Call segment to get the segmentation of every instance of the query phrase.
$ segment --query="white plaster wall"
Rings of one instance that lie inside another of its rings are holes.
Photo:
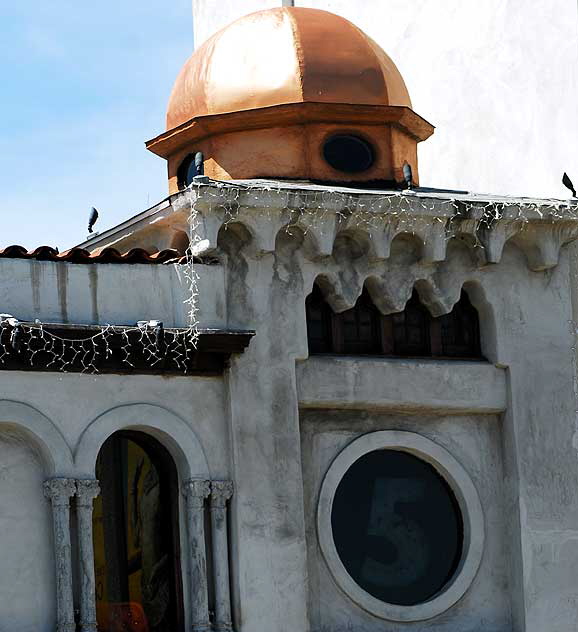
[[[45,468],[38,453],[23,434],[13,427],[5,424],[0,416],[0,632],[53,632],[55,623],[55,587],[53,565],[50,505],[44,497],[42,487],[45,477]]]
[[[162,426],[166,411],[169,416],[173,414],[180,418],[196,436],[205,454],[211,475],[215,478],[227,478],[230,472],[223,379],[215,377],[194,377],[138,375],[101,375],[10,371],[2,373],[1,400],[20,402],[42,412],[63,436],[70,450],[75,453],[83,434],[93,421],[108,412],[132,405],[147,404],[158,408],[156,422]],[[11,418],[5,421],[23,425],[26,420]],[[147,419],[134,420],[146,427]],[[83,464],[77,464],[77,469],[84,474]],[[4,402],[0,401],[0,420]]]
[[[331,254],[321,257],[312,254],[297,230],[280,234],[274,253],[257,249],[243,231],[232,228],[221,235],[223,265],[206,267],[202,323],[207,313],[226,326],[257,329],[257,334],[244,354],[234,357],[225,378],[72,375],[55,373],[1,372],[0,399],[22,402],[41,411],[75,453],[87,427],[103,414],[131,404],[157,405],[161,424],[164,410],[177,415],[202,444],[212,478],[233,478],[236,490],[231,504],[232,588],[236,629],[240,632],[307,632],[311,621],[314,632],[347,630],[353,620],[364,630],[384,630],[383,622],[361,614],[318,579],[308,580],[315,557],[308,532],[311,491],[311,458],[303,460],[295,362],[308,357],[304,302],[316,277],[323,274],[331,284],[335,301],[353,305],[367,278],[387,279],[380,293],[408,297],[416,281],[439,291],[449,310],[465,281],[475,290],[482,320],[483,347],[490,361],[507,373],[507,410],[498,424],[495,417],[451,415],[431,386],[431,372],[421,371],[422,384],[430,384],[434,404],[416,400],[422,410],[421,418],[400,419],[397,400],[367,396],[365,417],[361,401],[344,401],[363,395],[363,390],[344,389],[337,372],[328,370],[327,400],[355,407],[337,433],[352,437],[363,430],[363,423],[387,425],[392,421],[375,411],[375,404],[397,416],[393,423],[421,431],[447,446],[476,480],[496,538],[490,542],[476,588],[447,615],[432,623],[438,630],[476,632],[488,622],[491,632],[570,632],[576,620],[578,545],[578,457],[576,445],[575,383],[568,251],[562,248],[559,265],[547,271],[531,272],[525,254],[511,242],[506,244],[500,263],[479,267],[466,242],[450,239],[445,261],[428,264],[406,238],[393,242],[389,259],[376,259],[352,240],[341,239]],[[92,322],[95,304],[100,321],[146,312],[153,318],[167,308],[167,322],[182,309],[182,289],[172,267],[103,265],[90,272],[90,266],[45,263],[33,282],[30,262],[0,260],[0,287],[3,310],[34,315],[62,318],[65,303],[69,320]],[[447,363],[448,383],[461,384],[471,374]],[[264,235],[272,234],[273,220],[264,218],[251,224]],[[91,303],[90,274],[99,276],[97,302]],[[493,382],[502,402],[504,380]],[[323,611],[326,594],[337,610]],[[16,423],[22,420],[3,415],[0,401],[0,420]],[[417,383],[423,362],[412,365]],[[132,423],[146,425],[147,420],[136,417]],[[547,236],[549,224],[540,228]],[[84,475],[88,464],[80,463]]]
[[[108,418],[131,419],[131,426],[159,438],[156,426],[168,437],[165,446],[174,454],[176,449],[186,449],[186,442],[174,445],[180,438],[173,433],[174,417],[198,440],[209,471],[204,476],[219,480],[231,479],[231,459],[229,447],[229,433],[225,415],[226,398],[222,378],[98,375],[76,374],[4,372],[0,388],[0,632],[50,632],[54,629],[55,589],[50,505],[43,497],[42,483],[47,477],[62,475],[61,471],[48,471],[40,462],[41,444],[34,438],[36,411],[41,411],[43,428],[50,426],[51,432],[64,438],[63,446],[53,441],[51,450],[67,449],[78,458],[65,475],[86,479],[94,475],[93,463],[87,464],[81,456],[87,431],[106,413]],[[181,551],[187,551],[186,518],[183,499],[180,508]],[[181,560],[184,596],[184,604],[188,603],[188,556],[183,554]],[[177,456],[176,461],[180,483],[188,476]],[[198,471],[189,474],[193,476],[204,470],[205,463],[199,463]],[[108,433],[100,435],[100,446],[106,440]],[[142,416],[130,414],[130,409],[143,412]]]
[[[179,264],[159,265],[135,264],[70,264],[57,262],[15,259],[0,259],[0,312],[11,314],[21,320],[33,321],[37,318],[46,323],[101,324],[134,325],[138,320],[161,319],[167,328],[187,326],[185,302],[189,290],[185,276],[185,267]],[[198,290],[203,299],[199,304],[199,316],[203,327],[220,327],[225,319],[223,268],[217,265],[196,265],[195,270],[198,275]]]
[[[357,0],[296,0],[295,5],[328,10],[346,17],[372,36],[394,60],[406,81],[415,111],[436,126],[435,135],[419,145],[420,179],[422,185],[463,189],[471,191],[542,197],[569,197],[569,192],[560,184],[562,173],[566,171],[578,182],[578,8],[576,0],[436,0]],[[237,1],[193,0],[195,41],[197,46],[215,31],[244,14],[257,10],[281,5],[281,0],[245,0]]]
[[[387,280],[387,290],[394,295],[418,281],[432,283],[452,306],[465,282],[472,291],[470,297],[480,309],[483,348],[490,361],[508,370],[508,409],[499,423],[446,417],[449,411],[440,410],[438,420],[426,415],[412,426],[440,439],[475,478],[489,518],[487,530],[496,533],[485,551],[484,568],[468,595],[438,620],[408,628],[477,632],[481,626],[495,632],[570,632],[576,621],[575,608],[578,596],[573,569],[578,559],[578,458],[575,446],[575,384],[568,251],[562,249],[559,266],[547,271],[531,272],[526,256],[514,243],[507,243],[500,263],[479,268],[472,251],[455,239],[448,244],[446,261],[433,265],[418,262],[405,242],[394,248],[388,260],[377,264],[351,247],[336,248],[330,258],[308,258],[297,236],[279,239],[275,254],[253,258],[250,246],[240,247],[232,230],[222,244],[227,253],[228,323],[240,327],[254,326],[258,333],[247,352],[234,361],[229,380],[233,455],[238,492],[233,504],[234,586],[240,631],[274,629],[280,632],[309,624],[314,632],[388,629],[381,620],[367,616],[346,599],[338,598],[330,585],[310,576],[311,553],[306,537],[312,509],[302,495],[311,483],[312,472],[294,446],[301,439],[295,402],[297,386],[293,359],[307,358],[304,300],[318,274],[331,279],[328,295],[338,303],[354,304],[366,280],[374,275]],[[362,408],[352,393],[350,402],[341,382],[325,397],[345,408]],[[360,413],[353,413],[335,434],[356,435]],[[420,363],[414,363],[414,383],[420,383]],[[380,399],[380,406],[397,406]],[[309,587],[305,602],[302,587]],[[373,412],[373,399],[365,410]],[[410,423],[396,419],[397,426]]]

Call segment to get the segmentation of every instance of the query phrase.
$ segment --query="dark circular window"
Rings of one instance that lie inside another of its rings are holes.
[[[340,559],[348,572],[358,585],[374,597],[387,603],[404,606],[412,606],[429,600],[445,586],[455,573],[462,553],[463,543],[462,519],[457,502],[449,486],[431,465],[406,452],[384,449],[367,453],[356,461],[345,474],[338,486],[334,498],[331,517],[334,542]]]
[[[347,173],[359,173],[367,170],[373,165],[374,159],[374,154],[373,149],[370,144],[361,138],[351,135],[334,135],[325,142],[323,149],[324,158],[331,167],[339,171]]]

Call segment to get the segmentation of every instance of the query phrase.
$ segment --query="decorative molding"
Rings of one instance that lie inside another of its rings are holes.
[[[408,107],[402,106],[304,102],[282,104],[215,115],[211,114],[195,117],[157,136],[146,143],[146,148],[165,159],[175,152],[193,143],[216,134],[224,134],[236,131],[288,126],[314,122],[325,123],[329,120],[333,123],[358,124],[385,126],[390,125],[403,130],[411,137],[418,141],[427,139],[434,132],[434,127]]]
[[[174,460],[182,480],[210,478],[209,468],[203,448],[191,424],[201,412],[193,411],[193,417],[188,422],[164,406],[144,403],[117,404],[99,415],[88,424],[78,441],[75,451],[75,466],[78,476],[88,479],[93,478],[98,455],[105,441],[115,432],[131,427],[136,427],[155,436],[167,449]]]
[[[232,497],[234,489],[232,481],[212,481],[211,484],[210,498],[211,502],[211,507],[219,507],[224,508],[228,500]]]
[[[186,497],[187,501],[192,503],[196,507],[203,507],[206,499],[211,493],[211,482],[207,480],[197,479],[191,479],[184,482],[182,487],[184,496]]]
[[[44,482],[43,486],[44,494],[51,502],[53,506],[69,506],[70,498],[76,494],[76,482],[74,479],[66,478],[53,478]]]
[[[452,238],[467,236],[478,266],[500,263],[505,243],[514,238],[528,256],[529,265],[536,270],[551,267],[557,261],[559,248],[576,237],[578,230],[578,205],[572,201],[485,196],[462,192],[416,189],[409,191],[369,191],[301,183],[270,181],[212,182],[194,186],[171,196],[169,205],[136,217],[133,226],[127,221],[118,231],[94,242],[94,247],[133,245],[136,232],[150,229],[152,222],[160,244],[166,231],[169,244],[176,229],[186,232],[191,209],[195,208],[199,225],[198,238],[209,241],[204,257],[222,253],[220,238],[227,238],[227,226],[234,224],[244,227],[249,239],[241,247],[246,256],[256,258],[276,252],[280,233],[297,229],[307,238],[301,249],[303,257],[315,262],[331,257],[338,233],[357,232],[370,245],[366,257],[370,263],[390,260],[392,241],[401,234],[412,234],[421,241],[421,264],[433,266],[447,260],[447,245]],[[536,238],[526,239],[534,231]],[[564,224],[562,229],[553,228]]]
[[[95,479],[89,480],[82,479],[76,481],[77,494],[76,505],[79,506],[86,506],[92,508],[94,499],[101,493],[99,481]]]
[[[574,221],[559,221],[550,223],[545,226],[539,226],[534,223],[517,232],[512,239],[524,252],[527,258],[529,267],[535,271],[547,270],[558,265],[560,249],[566,244],[578,238],[578,224]]]
[[[218,252],[217,235],[229,221],[244,226],[251,237],[250,242],[244,245],[248,256],[259,257],[275,251],[279,233],[296,227],[308,236],[309,252],[303,252],[307,259],[318,260],[331,256],[337,235],[344,232],[358,232],[371,245],[368,254],[369,261],[385,261],[391,257],[391,243],[399,234],[412,234],[422,242],[421,263],[427,266],[446,261],[448,239],[467,234],[475,250],[474,254],[479,266],[500,263],[505,244],[512,238],[526,253],[531,270],[542,270],[557,264],[559,248],[578,237],[578,208],[562,201],[538,200],[534,202],[520,199],[458,195],[446,198],[441,194],[387,192],[372,195],[365,191],[345,193],[328,187],[326,191],[283,187],[276,183],[250,184],[244,187],[233,183],[224,185],[211,184],[175,195],[171,202],[175,215],[189,212],[192,204],[199,211],[201,238],[209,240],[208,252]]]

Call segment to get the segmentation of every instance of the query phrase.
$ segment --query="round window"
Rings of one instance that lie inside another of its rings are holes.
[[[484,547],[484,516],[475,485],[462,465],[443,447],[416,433],[394,430],[383,430],[362,435],[346,446],[335,458],[327,470],[321,486],[317,511],[317,532],[322,554],[337,585],[356,603],[373,615],[390,621],[413,622],[430,619],[453,607],[470,587],[479,569]]]
[[[359,173],[367,170],[374,164],[374,152],[372,146],[367,142],[359,137],[351,135],[335,135],[328,139],[323,146],[323,154],[326,161],[333,169],[347,173]]]
[[[454,575],[461,557],[463,545],[463,531],[461,514],[456,500],[449,486],[431,465],[408,453],[394,450],[377,450],[363,455],[346,472],[336,490],[332,509],[331,522],[335,547],[345,568],[358,585],[374,597],[387,603],[404,606],[412,606],[427,601],[440,591]]]

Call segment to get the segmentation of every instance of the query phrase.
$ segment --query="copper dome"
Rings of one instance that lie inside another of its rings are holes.
[[[176,80],[168,107],[166,131],[147,142],[147,149],[167,160],[169,191],[173,193],[188,186],[193,160],[200,155],[205,175],[216,180],[255,179],[292,179],[325,182],[375,183],[386,186],[404,182],[403,166],[406,162],[413,168],[414,182],[418,183],[417,144],[433,134],[433,126],[413,111],[405,84],[395,65],[377,44],[349,21],[326,11],[304,8],[280,7],[251,14],[236,21],[207,40],[188,60]]]
[[[167,129],[172,129],[196,117],[242,111],[284,104],[316,102],[323,103],[412,107],[409,95],[403,80],[394,63],[375,42],[349,21],[337,15],[317,9],[282,7],[256,12],[241,18],[215,34],[193,53],[182,69],[174,85],[167,112]]]

